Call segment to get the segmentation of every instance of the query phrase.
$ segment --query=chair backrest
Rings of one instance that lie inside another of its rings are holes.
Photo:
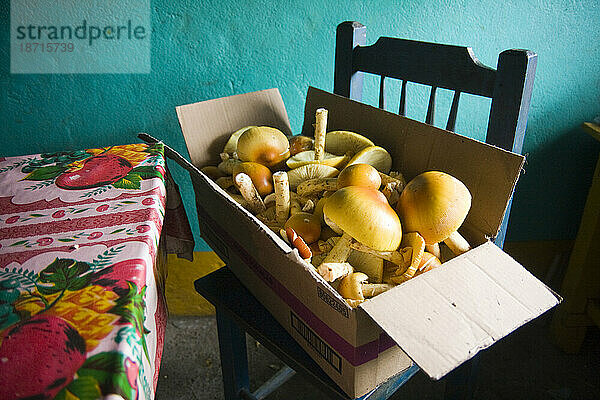
[[[538,55],[528,50],[506,50],[499,55],[497,70],[486,66],[476,59],[471,48],[386,37],[381,37],[372,45],[366,46],[366,27],[359,23],[347,21],[337,26],[334,81],[334,92],[361,102],[364,73],[380,75],[379,107],[384,109],[386,104],[385,87],[387,78],[402,80],[399,114],[406,115],[406,83],[410,81],[430,86],[431,90],[425,122],[431,124],[434,119],[436,90],[442,88],[455,91],[446,126],[446,130],[454,130],[461,92],[492,98],[486,142],[517,153],[521,153]]]
[[[338,24],[336,38],[334,84],[334,93],[360,101],[362,97],[364,73],[380,75],[379,107],[386,109],[386,82],[388,78],[401,80],[399,115],[406,115],[407,81],[431,86],[425,123],[433,124],[436,102],[436,89],[441,88],[452,90],[454,94],[446,126],[447,130],[454,131],[461,92],[491,98],[491,105],[485,142],[521,154],[538,55],[528,50],[506,50],[499,54],[497,69],[485,66],[476,59],[471,48],[386,37],[381,37],[372,45],[366,47],[366,27],[357,22],[348,21]],[[503,245],[510,208],[509,204],[500,232],[495,241],[499,246]]]

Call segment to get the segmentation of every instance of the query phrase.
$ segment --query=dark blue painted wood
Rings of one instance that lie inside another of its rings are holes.
[[[362,101],[362,91],[364,74],[353,67],[353,49],[359,46],[364,46],[366,43],[366,27],[357,22],[345,22],[337,26],[335,56],[334,85],[334,93],[359,101]]]
[[[216,308],[216,316],[219,347],[223,377],[224,396],[226,400],[240,399],[239,394],[242,389],[248,390],[249,384],[246,342],[246,336],[243,330],[219,308]]]

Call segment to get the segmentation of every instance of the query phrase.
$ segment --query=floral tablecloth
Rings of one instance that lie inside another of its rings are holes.
[[[136,144],[16,157],[0,158],[0,399],[94,399],[99,398],[152,399],[157,382],[166,320],[166,305],[163,294],[166,264],[161,263],[165,242],[178,253],[189,258],[194,247],[189,225],[176,188],[168,176],[165,165],[163,145]]]

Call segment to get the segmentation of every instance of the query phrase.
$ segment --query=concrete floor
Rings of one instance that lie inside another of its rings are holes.
[[[594,328],[589,330],[581,352],[576,355],[566,355],[552,344],[549,339],[548,323],[551,316],[551,312],[527,324],[481,353],[479,376],[474,399],[498,400],[509,399],[595,400],[600,399],[600,331]],[[168,322],[164,351],[156,399],[161,400],[186,400],[223,399],[215,317],[171,317]],[[248,355],[251,372],[250,383],[253,391],[283,365],[280,361],[252,338],[248,336]],[[432,381],[420,371],[394,395],[391,399],[443,399],[444,383]],[[325,399],[324,395],[310,383],[296,375],[268,397],[268,400]]]

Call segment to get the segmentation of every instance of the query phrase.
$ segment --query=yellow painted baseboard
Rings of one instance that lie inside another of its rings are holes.
[[[175,255],[169,254],[167,260],[168,270],[168,274],[166,282],[166,295],[169,313],[170,315],[187,316],[198,316],[213,315],[215,311],[213,306],[195,291],[194,285],[194,281],[225,265],[221,259],[212,251],[206,252],[194,252],[194,262],[179,258]]]
[[[223,261],[212,251],[207,252],[194,252],[194,261],[190,262],[184,259],[180,259],[173,255],[168,255],[168,275],[166,283],[166,295],[170,315],[193,316],[214,315],[214,307],[195,291],[193,284],[195,280],[223,266]],[[559,257],[561,264],[565,263],[573,245],[573,241],[525,241],[521,242],[506,242],[504,249],[538,278],[543,280],[551,275],[560,276],[560,270],[564,265],[558,265],[559,270],[552,273],[552,265]]]

